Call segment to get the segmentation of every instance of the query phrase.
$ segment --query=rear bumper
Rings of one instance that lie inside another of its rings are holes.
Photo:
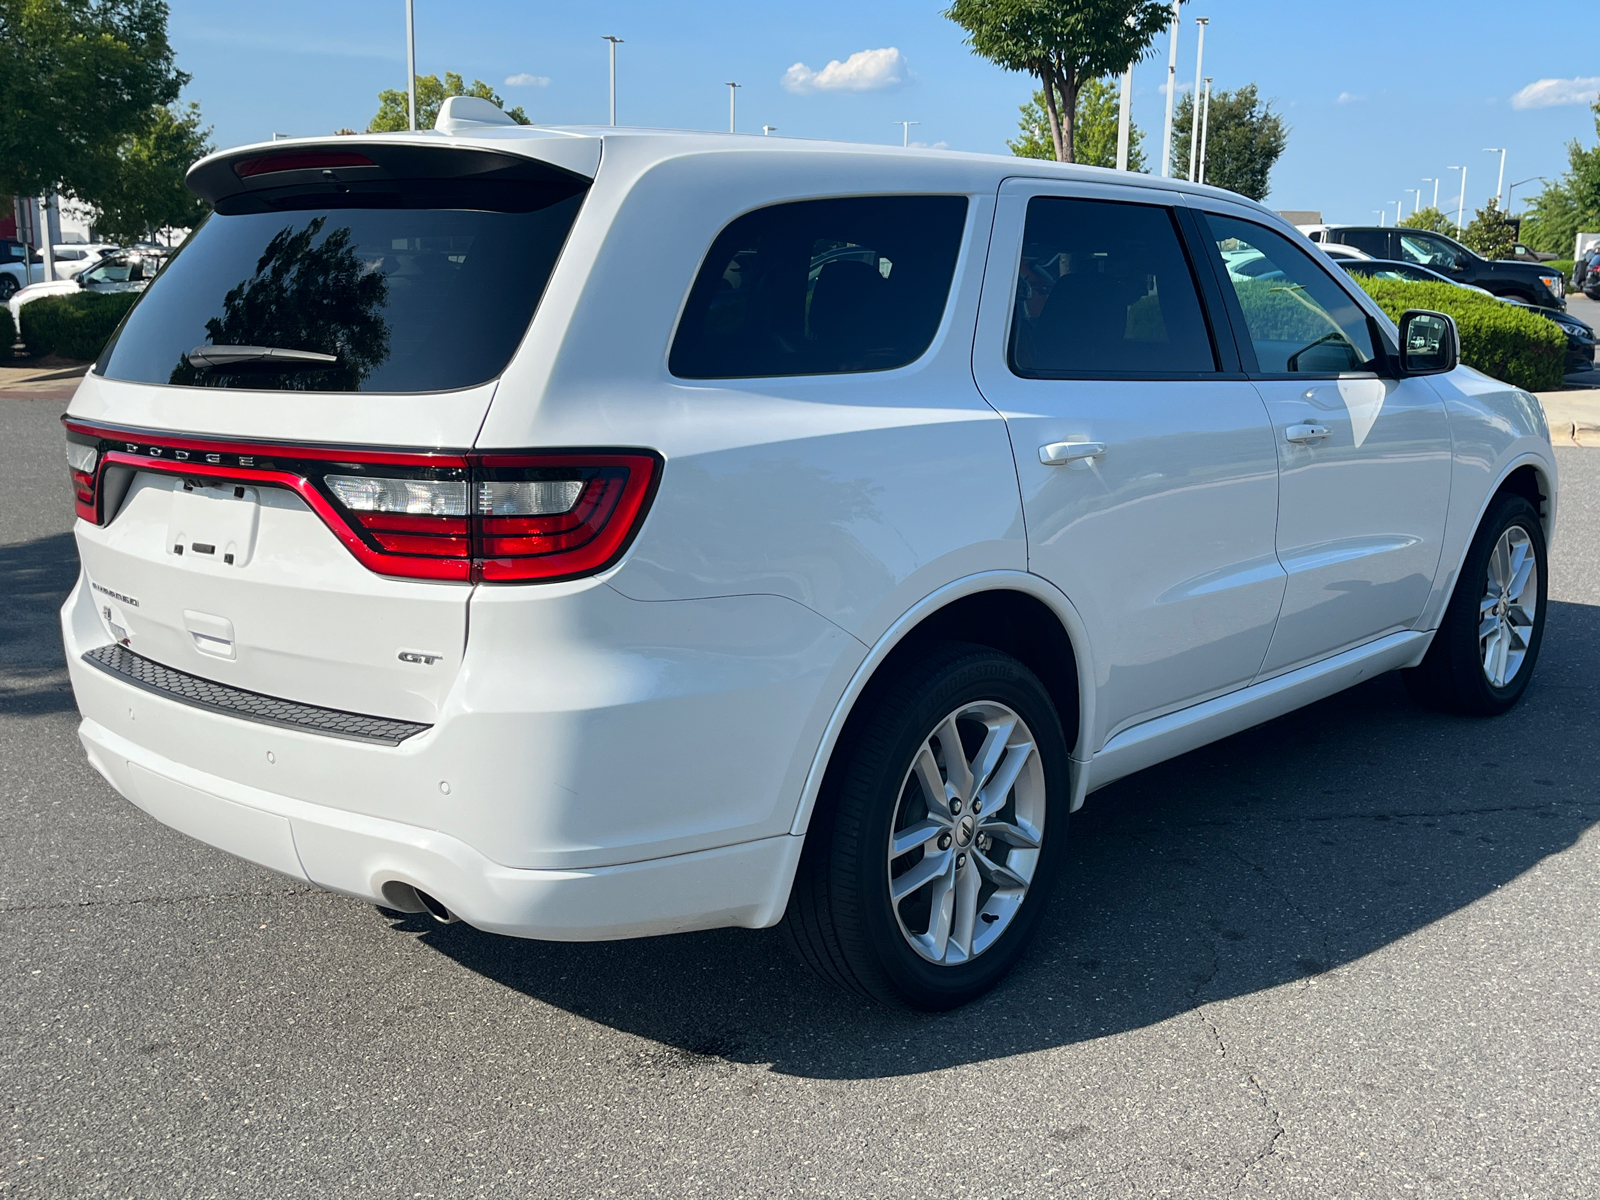
[[[491,932],[556,941],[608,940],[729,926],[766,927],[780,919],[804,838],[784,835],[714,849],[606,867],[533,870],[498,865],[459,839],[436,831],[284,797],[211,776],[163,758],[86,717],[79,731],[90,761],[118,792],[165,825],[274,871],[376,904],[386,904],[383,885],[397,881],[430,893],[469,924]]]

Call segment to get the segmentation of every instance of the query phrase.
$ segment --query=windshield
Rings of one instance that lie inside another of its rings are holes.
[[[487,200],[480,190],[452,198],[447,187],[430,186],[419,195],[279,197],[272,210],[210,215],[152,282],[96,365],[109,378],[149,384],[305,391],[417,392],[456,389],[485,382],[503,371],[529,323],[584,196],[581,186],[522,184],[509,204]],[[298,352],[284,355],[207,353],[222,346]]]

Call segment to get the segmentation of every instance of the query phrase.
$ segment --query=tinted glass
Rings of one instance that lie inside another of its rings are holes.
[[[1261,372],[1331,374],[1366,369],[1375,357],[1366,313],[1308,254],[1281,235],[1262,226],[1228,217],[1205,215],[1240,305]]]
[[[278,196],[276,210],[212,214],[174,256],[137,302],[97,368],[111,378],[154,384],[284,390],[399,392],[446,390],[484,382],[503,371],[527,327],[583,198],[580,185],[515,184],[504,197],[420,181],[388,196]],[[290,367],[265,359],[198,367],[189,361],[191,349],[223,345],[274,348],[337,356],[336,364],[312,359]]]
[[[862,372],[902,367],[920,357],[930,345],[942,317],[960,247],[967,206],[966,197],[910,196],[806,201],[768,207],[736,219],[716,239],[695,282],[668,360],[672,374],[686,378],[733,378]]]
[[[1160,207],[1076,199],[1037,197],[1029,201],[1010,344],[1010,363],[1016,373],[1034,378],[1112,375],[1157,376],[1216,371],[1216,361],[1197,290],[1170,211]]]
[[[1338,234],[1341,242],[1379,259],[1388,257],[1387,244],[1388,235],[1387,231],[1362,230],[1346,230]]]

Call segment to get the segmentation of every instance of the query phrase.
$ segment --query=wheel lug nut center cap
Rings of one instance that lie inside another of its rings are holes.
[[[972,842],[976,827],[975,822],[971,816],[965,816],[956,824],[954,832],[957,845],[961,847],[966,847]]]

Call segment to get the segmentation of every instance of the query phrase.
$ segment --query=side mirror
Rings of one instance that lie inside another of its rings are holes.
[[[1399,324],[1401,369],[1405,375],[1425,375],[1447,373],[1459,364],[1459,335],[1454,320],[1446,314],[1424,310],[1408,310],[1402,314]]]

